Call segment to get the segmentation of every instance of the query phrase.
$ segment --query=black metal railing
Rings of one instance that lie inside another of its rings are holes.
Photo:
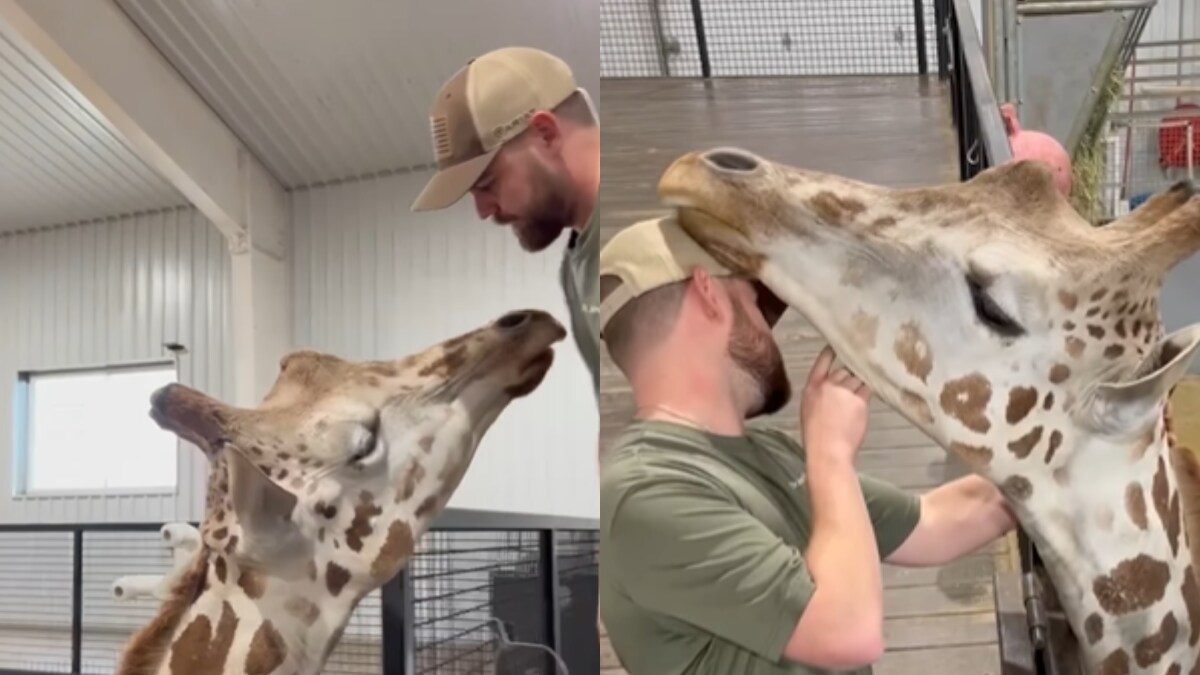
[[[599,674],[599,647],[596,626],[598,587],[598,529],[592,520],[451,509],[424,535],[406,570],[360,602],[322,672],[332,675],[402,675],[498,673],[561,675],[561,662],[571,675]],[[59,675],[114,672],[121,649],[134,632],[151,621],[161,602],[154,598],[117,600],[112,589],[116,579],[168,573],[173,556],[160,535],[160,523],[98,523],[92,524],[0,525],[0,675]]]
[[[774,77],[835,75],[928,74],[930,61],[940,58],[933,43],[933,0],[875,0],[871,2],[827,3],[776,0],[601,0],[601,77],[614,77]]]
[[[961,180],[968,180],[987,168],[1009,161],[1012,155],[1000,110],[986,65],[982,45],[968,0],[935,0],[935,16],[939,79],[950,81],[953,125],[957,133],[957,145]]]

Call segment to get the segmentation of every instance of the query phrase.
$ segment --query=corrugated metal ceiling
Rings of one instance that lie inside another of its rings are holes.
[[[125,146],[88,104],[63,88],[7,38],[0,37],[0,233],[187,204],[187,200]]]
[[[582,85],[597,97],[599,70],[598,3],[593,0],[515,0],[493,1],[427,0],[330,2],[326,0],[216,0],[200,3],[182,3],[177,0],[115,0],[149,38],[287,188],[427,164],[434,158],[428,132],[428,107],[442,81],[476,55],[498,47],[520,44],[547,49],[570,63]]]

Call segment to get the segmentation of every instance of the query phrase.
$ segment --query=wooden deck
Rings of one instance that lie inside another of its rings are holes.
[[[683,152],[719,145],[736,145],[773,159],[884,184],[909,186],[958,181],[949,94],[935,78],[896,77],[723,80],[706,85],[692,80],[603,80],[599,100],[602,127],[602,181],[600,205],[603,242],[623,226],[664,213],[654,193],[655,182],[668,163]],[[1012,568],[1011,547],[1008,541],[943,568],[909,569],[888,566],[884,569],[887,653],[874,669],[878,675],[910,675],[938,672],[989,675],[1000,673],[991,578],[995,570]],[[963,474],[960,467],[893,410],[876,399],[864,448],[859,452],[860,471],[920,492]],[[796,313],[788,313],[775,331],[797,390],[822,344],[814,332]],[[601,399],[601,448],[605,447],[632,414],[632,400],[623,377],[602,352]],[[798,425],[798,400],[771,421],[794,433]],[[609,643],[602,641],[602,671],[607,675],[621,673]]]

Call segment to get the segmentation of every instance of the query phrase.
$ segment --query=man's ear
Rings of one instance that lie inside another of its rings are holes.
[[[533,134],[536,138],[538,144],[543,146],[550,150],[560,150],[562,142],[562,130],[559,122],[552,112],[542,110],[538,110],[530,116],[528,133]]]
[[[726,314],[731,312],[730,300],[727,293],[723,293],[718,280],[711,275],[706,269],[700,266],[692,268],[688,292],[694,294],[704,316],[710,320],[720,322],[726,318]]]

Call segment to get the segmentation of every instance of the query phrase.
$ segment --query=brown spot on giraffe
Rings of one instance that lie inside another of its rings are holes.
[[[1033,489],[1032,483],[1025,477],[1018,475],[1013,475],[1006,478],[1000,486],[1003,492],[1011,498],[1022,502],[1031,496]]]
[[[214,562],[214,569],[217,578],[221,584],[226,584],[227,567],[226,560],[222,557],[218,556]]]
[[[972,468],[980,468],[987,465],[991,460],[993,455],[991,449],[986,447],[966,444],[958,442],[952,442],[950,445],[950,450]]]
[[[879,322],[878,317],[866,313],[859,309],[850,316],[850,339],[856,347],[864,351],[869,351],[873,349],[877,340]]]
[[[405,558],[412,553],[415,543],[410,526],[404,521],[399,519],[392,522],[388,530],[388,535],[378,555],[372,564],[372,576],[377,580],[383,581],[390,577]]]
[[[894,217],[886,216],[878,218],[870,224],[870,228],[873,232],[877,233],[895,225],[897,221]]]
[[[1098,307],[1093,307],[1086,312],[1086,317],[1090,318],[1095,316],[1100,313],[1102,307],[1096,306]]]
[[[1049,464],[1052,460],[1055,453],[1060,446],[1063,438],[1062,434],[1058,429],[1051,432],[1048,443],[1048,448],[1044,459],[1046,464]]]
[[[1090,296],[1089,301],[1095,303],[1102,299],[1107,293],[1108,289],[1104,287],[1102,287]]]
[[[431,495],[424,500],[423,500],[416,510],[415,514],[418,518],[422,518],[432,512],[436,508],[438,500],[436,495]]]
[[[316,581],[318,577],[318,569],[315,560],[309,559],[307,566],[308,578],[312,581]]]
[[[1074,330],[1076,326],[1073,321],[1068,320],[1064,321],[1063,328],[1068,331]]]
[[[1025,418],[1037,403],[1038,393],[1036,389],[1031,387],[1018,386],[1010,389],[1006,414],[1006,419],[1009,424],[1016,424]]]
[[[1089,645],[1094,645],[1103,637],[1104,625],[1103,620],[1098,613],[1092,612],[1085,621],[1085,634]]]
[[[1127,485],[1125,501],[1126,505],[1126,510],[1129,515],[1131,520],[1139,529],[1146,530],[1148,525],[1146,506],[1143,488],[1139,483],[1134,482]]]
[[[1023,459],[1029,456],[1034,448],[1041,439],[1044,429],[1040,425],[1035,427],[1030,431],[1016,440],[1008,443],[1008,448],[1018,459]]]
[[[219,540],[225,539],[228,535],[229,531],[228,527],[221,527],[214,531],[212,535],[214,539]]]
[[[947,382],[943,388],[940,397],[941,407],[946,413],[957,419],[967,428],[980,433],[986,433],[992,425],[985,414],[986,407],[991,398],[991,385],[987,378],[980,373],[976,372],[960,378]]]
[[[1130,668],[1130,661],[1129,656],[1125,649],[1117,649],[1110,653],[1099,665],[1098,675],[1128,675]]]
[[[932,369],[932,355],[928,344],[918,326],[910,321],[900,325],[894,344],[894,352],[904,365],[907,372],[925,382]]]
[[[236,551],[239,540],[238,536],[234,534],[229,540],[225,548],[226,554],[231,555]]]
[[[1172,494],[1169,511],[1167,525],[1167,534],[1171,547],[1173,555],[1177,555],[1179,548],[1179,540],[1181,528],[1181,518],[1180,509],[1179,492],[1177,491]]]
[[[1065,348],[1067,352],[1071,357],[1076,358],[1080,357],[1085,349],[1086,345],[1082,340],[1074,336],[1068,336],[1065,341]]]
[[[905,390],[901,392],[901,403],[902,407],[915,417],[918,422],[924,424],[932,424],[933,420],[933,416],[929,406],[923,397],[910,390]]]
[[[1164,530],[1168,529],[1168,523],[1170,516],[1169,486],[1164,459],[1160,456],[1157,463],[1157,469],[1154,475],[1152,485],[1152,500]]]
[[[1200,638],[1200,586],[1197,582],[1192,565],[1187,565],[1181,587],[1181,592],[1187,611],[1190,630],[1188,646],[1195,646]]]
[[[1182,671],[1182,668],[1178,662],[1172,664],[1168,670],[1166,671],[1165,675],[1181,675]]]
[[[203,615],[196,617],[182,632],[172,645],[169,666],[172,675],[221,675],[225,667],[239,621],[229,603],[223,601],[221,614],[215,632],[208,617]]]
[[[1047,393],[1044,399],[1043,406],[1043,410],[1049,411],[1053,406],[1054,400],[1054,394],[1052,391]]]
[[[827,191],[822,191],[813,197],[810,203],[815,215],[830,225],[839,226],[845,226],[851,222],[866,209],[866,205],[860,201],[840,196]]]
[[[351,524],[345,533],[347,546],[356,552],[362,551],[363,538],[369,536],[373,531],[371,524],[372,519],[382,514],[383,509],[374,503],[374,497],[369,491],[363,491],[360,495],[360,500],[355,509],[355,514]]]
[[[241,570],[239,576],[237,583],[249,598],[254,599],[258,599],[262,597],[265,591],[267,580],[265,575],[261,572],[257,570],[247,568]]]
[[[1105,330],[1101,326],[1093,325],[1089,325],[1087,329],[1090,336],[1096,339],[1102,339],[1105,334]]]
[[[286,612],[293,617],[301,621],[305,626],[310,627],[315,624],[320,615],[320,609],[312,602],[304,598],[296,596],[288,599],[285,603],[284,607]]]
[[[403,466],[401,470],[397,472],[397,487],[394,502],[399,503],[412,499],[417,486],[426,475],[426,470],[416,457],[410,457]]]
[[[1154,559],[1144,553],[1118,563],[1108,574],[1096,577],[1093,581],[1093,592],[1103,609],[1112,615],[1122,615],[1147,608],[1164,597],[1171,572],[1166,562]]]
[[[1125,318],[1119,318],[1114,327],[1114,330],[1117,336],[1121,338],[1126,338],[1127,336],[1125,325]]]
[[[1124,354],[1125,349],[1122,344],[1112,344],[1105,348],[1103,354],[1106,358],[1113,359],[1117,358]]]
[[[446,349],[438,359],[423,368],[418,374],[421,377],[435,376],[438,377],[444,377],[449,375],[459,368],[466,360],[467,354],[467,349],[466,345],[459,345],[453,348]]]
[[[1058,298],[1060,302],[1067,311],[1072,311],[1077,307],[1078,301],[1078,297],[1073,293],[1061,289],[1058,293]]]
[[[421,439],[418,443],[423,452],[427,453],[431,452],[433,446],[434,440],[434,436],[428,436]]]
[[[1141,668],[1146,668],[1160,661],[1163,655],[1173,644],[1177,636],[1179,625],[1172,612],[1168,612],[1164,617],[1157,631],[1143,638],[1137,642],[1134,649],[1135,661]]]
[[[333,562],[329,562],[327,566],[325,575],[327,588],[334,597],[338,596],[350,579],[350,575],[349,571]]]
[[[287,649],[282,637],[270,620],[266,620],[257,629],[251,641],[247,657],[245,669],[246,675],[269,675],[281,665],[286,657]]]

